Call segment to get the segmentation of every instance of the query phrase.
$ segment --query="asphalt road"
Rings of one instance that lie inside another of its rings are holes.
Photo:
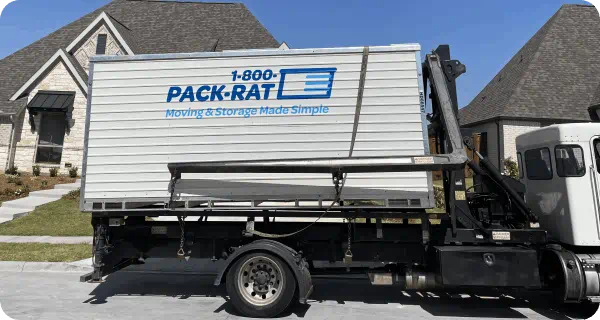
[[[143,272],[119,272],[110,276],[101,284],[79,283],[77,273],[39,272],[4,272],[0,274],[0,305],[7,315],[17,320],[34,319],[150,319],[172,320],[185,319],[239,319],[227,299],[224,288],[212,286],[213,276],[209,275],[176,273],[164,274],[148,272],[150,267]],[[360,280],[314,279],[315,290],[307,305],[296,304],[282,317],[288,319],[431,319],[454,319],[461,317],[476,319],[571,319],[565,315],[565,310],[553,310],[546,297],[530,293],[520,294],[519,299],[496,294],[483,296],[450,294],[404,293],[396,288],[374,287]],[[205,269],[209,273],[215,270],[212,266]],[[575,318],[580,318],[576,314],[570,313]]]

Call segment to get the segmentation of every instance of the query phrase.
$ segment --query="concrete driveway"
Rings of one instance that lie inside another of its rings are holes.
[[[197,265],[175,261],[171,273],[155,273],[164,263],[150,263],[146,266],[128,271],[122,271],[109,276],[103,284],[79,283],[79,273],[57,272],[4,272],[0,274],[0,305],[9,316],[16,320],[33,319],[146,319],[176,320],[181,319],[239,319],[227,299],[224,288],[212,286],[214,266],[211,262],[201,262]],[[553,310],[546,297],[531,293],[520,294],[518,298],[496,295],[489,296],[418,293],[404,293],[396,288],[374,287],[361,280],[315,279],[315,290],[308,305],[295,305],[282,318],[327,319],[453,319],[460,317],[476,319],[569,319],[562,310]],[[184,271],[201,270],[196,267],[203,267],[204,274],[191,274]],[[568,314],[576,318],[581,318],[576,314]]]

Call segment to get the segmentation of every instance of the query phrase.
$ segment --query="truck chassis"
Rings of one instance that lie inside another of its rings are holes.
[[[94,227],[93,263],[94,271],[81,277],[81,281],[99,281],[105,276],[129,265],[142,263],[148,257],[225,260],[225,266],[214,281],[215,286],[225,282],[234,307],[245,316],[272,317],[284,311],[295,298],[304,304],[313,290],[311,274],[367,273],[372,285],[394,285],[409,290],[430,290],[452,288],[521,288],[554,290],[557,301],[569,303],[600,303],[600,248],[569,248],[550,242],[520,195],[518,183],[503,176],[480,154],[478,163],[467,158],[463,145],[473,148],[468,139],[463,140],[456,118],[457,110],[455,79],[466,70],[457,60],[451,60],[448,46],[441,46],[428,56],[423,65],[424,78],[429,81],[433,112],[430,118],[430,136],[436,136],[438,154],[402,158],[384,157],[368,157],[336,159],[308,159],[228,162],[170,163],[172,197],[168,207],[157,210],[110,210],[93,212],[92,223]],[[175,184],[185,172],[296,172],[331,173],[337,197],[326,210],[271,209],[225,210],[210,208],[190,211],[174,202]],[[359,207],[340,200],[345,174],[356,172],[443,171],[446,214],[429,214],[424,210]],[[465,187],[464,166],[469,166],[475,173],[476,188],[473,192]],[[229,222],[207,221],[208,216],[235,216],[248,217],[246,222]],[[287,216],[316,218],[314,223],[281,222],[276,219]],[[151,216],[175,216],[178,222],[148,221]],[[316,222],[323,217],[345,218],[345,223]],[[430,219],[438,219],[440,224],[432,224]]]

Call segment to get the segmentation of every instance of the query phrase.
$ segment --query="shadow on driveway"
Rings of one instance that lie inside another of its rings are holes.
[[[405,306],[417,306],[435,317],[509,318],[528,318],[517,309],[523,308],[530,309],[547,319],[581,319],[586,317],[577,310],[554,309],[549,303],[551,297],[537,292],[527,292],[513,293],[509,296],[498,292],[471,292],[462,295],[448,292],[425,292],[403,291],[396,287],[381,287],[371,286],[366,279],[329,279],[319,278],[313,280],[314,290],[307,305],[295,304],[282,317],[293,315],[304,318],[312,306],[319,306],[352,304],[356,307],[362,305],[376,305],[399,304]],[[237,315],[228,299],[224,286],[216,287],[212,284],[215,278],[214,268],[205,274],[174,272],[166,273],[150,266],[147,271],[138,268],[134,271],[120,271],[109,276],[90,293],[92,297],[83,302],[91,304],[109,304],[108,298],[118,296],[164,296],[176,299],[187,299],[191,297],[221,297],[225,301],[213,312]]]

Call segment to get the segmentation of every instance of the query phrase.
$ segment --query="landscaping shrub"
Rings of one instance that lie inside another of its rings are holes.
[[[26,186],[19,187],[15,192],[14,190],[14,195],[17,196],[27,196],[30,192],[31,191],[29,186],[25,185]]]
[[[63,196],[63,199],[75,200],[79,199],[80,195],[80,188],[73,190],[69,192]]]
[[[7,196],[11,195],[10,196],[14,195],[15,191],[14,190],[9,188],[5,188],[2,193],[2,194]]]
[[[41,180],[40,183],[42,187],[47,187],[48,185],[48,181],[46,180]]]
[[[23,181],[18,177],[20,176],[14,175],[8,175],[7,178],[7,182],[10,183],[14,184],[19,186],[23,184]]]
[[[444,209],[445,207],[445,197],[443,189],[443,187],[434,186],[434,190],[435,206],[436,208],[440,208]]]
[[[74,167],[69,169],[69,176],[72,178],[76,178],[78,174],[78,167]]]
[[[15,175],[17,176],[21,174],[18,172],[18,168],[17,166],[13,166],[5,170],[5,174],[10,175]]]
[[[50,168],[49,171],[50,177],[57,177],[58,175],[59,169],[57,168]]]
[[[519,180],[519,171],[518,164],[510,157],[503,160],[504,167],[504,171],[505,175],[509,176],[514,179]]]
[[[39,165],[34,165],[32,168],[32,172],[33,176],[40,176],[41,172],[41,169]]]

